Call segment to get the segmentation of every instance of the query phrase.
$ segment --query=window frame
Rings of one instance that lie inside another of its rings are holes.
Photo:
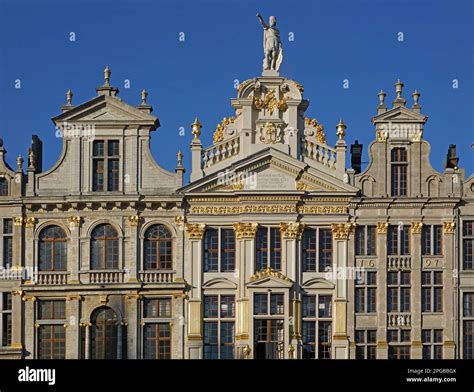
[[[173,298],[170,296],[148,296],[150,297],[145,297],[140,301],[141,313],[141,319],[142,325],[141,330],[142,340],[141,338],[142,354],[142,359],[172,359],[173,351],[173,327],[172,323],[173,319]],[[163,357],[155,358],[147,358],[146,353],[146,347],[147,341],[146,328],[151,325],[155,327],[156,337],[153,339],[155,347],[155,354],[161,355],[160,350],[160,342],[168,342],[169,352],[163,354]],[[147,302],[150,301],[157,301],[158,312],[156,317],[148,316],[146,310]],[[160,302],[165,302],[169,302],[169,314],[160,315]],[[169,337],[165,337],[159,336],[160,329],[160,325],[167,325],[169,329]]]
[[[443,292],[443,281],[444,277],[443,270],[421,270],[421,307],[422,313],[442,313],[444,309]],[[441,283],[439,283],[435,277],[441,275]],[[427,284],[424,278],[425,276],[429,276],[429,281]],[[429,294],[426,297],[425,293]]]
[[[409,177],[408,168],[408,151],[406,147],[393,147],[390,152],[390,172],[391,176],[390,183],[390,195],[393,197],[404,197],[408,196]]]
[[[13,322],[13,297],[12,292],[6,291],[0,291],[0,347],[7,347],[11,346],[12,342]]]
[[[469,219],[463,221],[462,224],[462,271],[474,271],[474,220]]]
[[[121,256],[120,258],[121,248],[120,246],[121,240],[119,232],[115,227],[115,226],[109,223],[100,223],[93,228],[91,232],[90,239],[90,260],[89,267],[91,271],[114,271],[120,269],[120,264]],[[94,232],[100,228],[105,226],[108,226],[115,231],[115,237],[109,237],[106,235],[100,237],[94,238]],[[113,248],[116,249],[116,255],[113,261],[113,268],[108,268],[107,266],[108,262],[107,257],[109,254],[109,246],[108,248],[109,241],[115,241]],[[94,244],[100,242],[102,245],[102,247],[100,268],[97,268],[97,264],[95,259]]]
[[[38,326],[36,337],[36,341],[37,359],[66,359],[66,349],[67,339],[65,327],[67,318],[66,300],[62,298],[43,298],[35,302],[36,308],[36,323]],[[61,303],[64,311],[64,318],[54,316],[55,308],[53,304],[51,317],[42,317],[40,310],[42,304],[48,302],[55,304]],[[51,328],[50,339],[44,339],[45,343],[51,346],[50,356],[46,357],[43,357],[42,348],[43,339],[41,337],[41,333],[44,328]],[[56,357],[54,351],[54,344],[57,340],[62,346],[59,357]],[[64,337],[57,339],[54,335],[54,331],[57,329],[62,329],[62,333]]]
[[[2,260],[1,267],[6,268],[13,266],[13,230],[14,232],[13,223],[13,219],[9,218],[0,218],[1,228],[0,226],[1,254]],[[11,230],[7,233],[5,229],[7,221]]]
[[[106,139],[94,140],[92,144],[91,163],[92,172],[91,179],[91,189],[93,193],[108,192],[121,192],[121,186],[120,175],[121,169],[120,165],[121,161],[121,140],[119,139],[109,138],[111,139]],[[110,155],[110,146],[113,143],[118,143],[117,154]],[[103,143],[102,155],[96,155],[95,146],[99,143]],[[101,187],[96,180],[96,175],[102,174]],[[112,163],[117,163],[117,167],[112,167]],[[99,171],[98,165],[100,162],[102,166]],[[110,187],[111,181],[114,186]]]
[[[237,246],[235,233],[234,229],[225,226],[219,227],[211,227],[206,228],[203,239],[202,249],[203,255],[203,259],[202,268],[204,273],[233,273],[236,269],[236,252]],[[234,248],[223,248],[224,235],[232,232]],[[217,247],[209,248],[207,244],[208,239],[207,236],[211,233],[217,233]],[[208,254],[213,255],[213,257],[217,257],[216,265],[217,269],[208,269],[206,259]],[[233,252],[233,256],[228,256],[233,259],[233,269],[228,267],[232,265],[228,259],[226,264],[224,255],[231,255]],[[223,267],[227,265],[227,269]]]
[[[333,323],[334,306],[333,302],[335,297],[330,293],[305,293],[302,299],[302,307],[303,305],[301,322],[302,334],[302,359],[331,359]],[[314,315],[308,315],[304,308],[304,297],[309,298],[314,298],[314,302],[316,307]],[[320,297],[331,297],[330,303],[329,316],[324,312],[321,316],[320,309]],[[322,326],[328,326],[328,341],[321,341],[321,336]],[[313,333],[311,332],[310,336],[311,340],[307,340],[307,336],[306,325],[310,331],[315,331],[313,340]],[[310,351],[305,350],[306,346],[312,347]]]
[[[174,240],[172,232],[165,224],[157,223],[158,224],[153,224],[147,227],[143,235],[143,271],[169,271],[173,270],[174,260]],[[149,266],[149,259],[153,253],[146,253],[150,251],[149,246],[154,243],[155,251],[154,263],[156,264],[155,269]],[[148,238],[152,230],[158,230],[158,234],[161,227],[167,234],[163,236],[159,233],[157,237],[152,238]],[[169,253],[161,254],[161,242],[166,244],[165,248],[170,251]],[[161,257],[169,256],[169,260],[164,260],[164,267],[162,267]]]
[[[355,256],[377,256],[377,233],[375,225],[357,225],[355,231]],[[368,247],[370,242],[373,242],[373,246]],[[373,236],[371,240],[369,242],[369,237]],[[368,251],[370,247],[370,252]]]
[[[330,228],[323,226],[319,227],[308,227],[304,229],[301,239],[301,268],[303,273],[326,272],[333,271],[334,255],[333,236]],[[330,248],[322,247],[323,241],[323,233],[329,233],[330,243]],[[307,240],[311,234],[310,243],[311,245],[314,240],[315,247],[307,246]],[[328,253],[330,258],[329,265],[324,259],[327,255]],[[313,255],[314,262],[311,259],[309,263],[307,258],[311,255]],[[307,267],[314,264],[314,269]]]
[[[275,226],[262,226],[257,229],[255,240],[255,272],[258,272],[267,268],[271,268],[277,271],[282,271],[283,267],[283,236],[280,228]],[[267,239],[260,244],[260,238],[266,238]],[[279,247],[271,246],[277,242],[279,242]],[[260,234],[266,231],[265,236]],[[264,242],[266,247],[262,246]],[[265,257],[262,256],[266,253]]]

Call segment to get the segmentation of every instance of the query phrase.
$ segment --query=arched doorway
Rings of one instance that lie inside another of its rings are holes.
[[[118,344],[118,321],[116,313],[110,307],[103,307],[96,310],[91,317],[92,324],[91,331],[91,359],[118,359],[118,352],[117,348]]]

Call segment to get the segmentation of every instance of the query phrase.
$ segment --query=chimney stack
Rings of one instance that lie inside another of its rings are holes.
[[[357,139],[354,144],[351,144],[350,152],[351,154],[351,166],[355,173],[356,174],[362,173],[361,172],[361,166],[363,145],[359,143]]]

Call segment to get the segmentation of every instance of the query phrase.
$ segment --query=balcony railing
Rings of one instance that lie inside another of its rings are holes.
[[[36,276],[36,284],[41,285],[64,285],[68,283],[69,272],[63,271],[39,271]]]
[[[173,281],[173,277],[175,273],[175,271],[167,270],[169,271],[140,271],[139,275],[140,279],[143,283],[172,283]]]
[[[82,271],[78,273],[81,275],[81,283],[99,284],[122,283],[124,282],[124,278],[125,272],[122,270],[92,270],[88,271]]]
[[[240,149],[240,141],[239,136],[234,137],[234,138],[217,143],[207,149],[203,150],[202,155],[202,167],[203,169],[207,168],[239,153]]]
[[[336,169],[336,161],[337,155],[336,150],[326,145],[315,142],[310,141],[306,141],[301,147],[303,156],[308,158],[321,164],[331,169]]]
[[[402,256],[396,255],[394,256],[388,256],[387,259],[387,269],[398,270],[407,270],[411,268],[411,256]]]
[[[400,313],[396,312],[398,313],[389,313],[387,316],[387,323],[388,327],[398,327],[411,326],[411,314],[409,313]]]

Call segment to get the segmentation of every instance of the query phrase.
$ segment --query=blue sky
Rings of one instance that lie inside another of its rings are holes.
[[[258,11],[267,19],[269,15],[276,15],[283,42],[284,58],[280,73],[303,84],[310,106],[306,114],[324,124],[329,143],[336,143],[335,126],[341,116],[348,126],[346,139],[349,144],[357,139],[364,144],[364,161],[368,161],[367,148],[375,133],[371,120],[378,103],[377,93],[381,89],[386,91],[388,104],[394,99],[394,84],[399,77],[405,83],[404,96],[411,107],[411,94],[416,87],[421,93],[422,113],[429,117],[423,136],[432,144],[431,161],[435,169],[442,171],[448,144],[457,144],[460,164],[468,176],[474,172],[474,120],[473,1],[467,1],[368,1],[209,1],[49,1],[0,0],[0,137],[4,138],[8,161],[13,166],[17,154],[26,154],[33,133],[43,139],[45,148],[43,170],[50,168],[60,156],[62,140],[55,137],[55,129],[50,119],[59,113],[69,87],[74,91],[74,105],[84,102],[96,96],[95,88],[103,83],[103,69],[108,63],[112,70],[111,84],[120,88],[120,96],[125,102],[135,105],[140,102],[140,91],[145,87],[162,127],[152,137],[152,150],[158,163],[169,170],[174,170],[178,148],[184,152],[188,176],[190,171],[189,146],[191,140],[190,125],[196,115],[203,125],[203,144],[210,145],[215,127],[223,118],[233,114],[229,99],[236,95],[233,83],[260,75],[262,60],[262,30],[255,15]],[[343,79],[349,79],[349,89],[343,89]],[[403,32],[404,42],[398,42],[398,32]],[[14,88],[16,79],[21,80],[21,89]],[[123,88],[125,79],[130,80],[130,89]],[[69,41],[71,31],[77,36],[75,42]],[[179,32],[185,32],[185,42],[179,40]],[[184,137],[179,135],[180,127],[187,129]],[[453,79],[458,80],[458,89],[453,88]],[[289,41],[289,32],[294,33],[294,41]]]

